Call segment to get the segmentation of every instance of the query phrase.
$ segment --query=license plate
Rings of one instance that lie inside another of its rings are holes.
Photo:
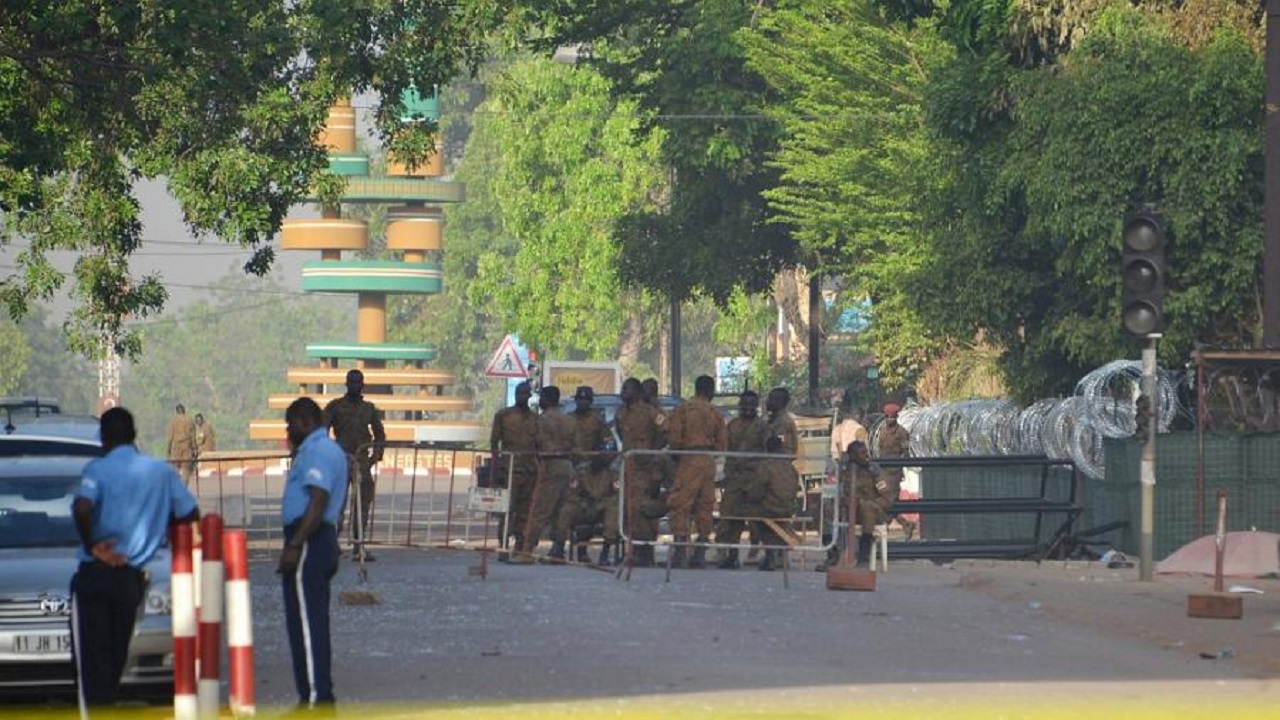
[[[71,649],[71,638],[69,634],[41,634],[39,635],[18,635],[13,638],[13,653],[18,654],[30,654],[37,655],[70,653]]]

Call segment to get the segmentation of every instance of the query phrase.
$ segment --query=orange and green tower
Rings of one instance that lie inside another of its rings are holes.
[[[459,444],[474,443],[480,432],[470,397],[448,393],[457,378],[430,366],[437,359],[437,349],[426,343],[387,342],[387,304],[389,296],[399,294],[433,294],[441,292],[442,205],[464,200],[463,185],[442,178],[443,162],[438,141],[436,151],[415,164],[388,160],[385,178],[369,176],[369,157],[357,151],[356,112],[348,100],[332,107],[320,141],[329,149],[329,172],[345,177],[344,205],[388,205],[385,244],[390,259],[367,260],[351,256],[369,249],[369,229],[366,221],[341,217],[340,209],[326,208],[320,218],[286,220],[282,228],[282,249],[319,252],[319,259],[304,264],[302,288],[306,292],[355,294],[357,298],[356,341],[322,340],[307,344],[306,351],[314,366],[288,368],[288,380],[296,386],[295,393],[270,396],[268,407],[282,411],[298,396],[309,395],[322,405],[344,392],[345,373],[353,367],[363,369],[366,384],[365,397],[384,411],[388,440]],[[401,100],[408,117],[438,119],[438,98],[409,91]],[[249,438],[257,440],[284,440],[284,419],[252,420]]]

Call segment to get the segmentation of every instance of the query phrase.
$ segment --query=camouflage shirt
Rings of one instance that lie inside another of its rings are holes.
[[[346,453],[353,455],[362,447],[372,442],[385,443],[386,437],[380,413],[374,404],[363,399],[345,395],[329,402],[324,409],[323,422],[325,427],[332,429],[336,441]]]

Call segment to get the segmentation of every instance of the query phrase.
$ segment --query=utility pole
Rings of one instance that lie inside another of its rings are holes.
[[[808,403],[811,408],[817,408],[819,404],[819,382],[820,360],[819,351],[820,335],[820,324],[823,304],[821,294],[821,277],[817,269],[812,269],[809,274],[808,302],[809,306],[808,329]]]
[[[1267,0],[1266,8],[1265,85],[1264,212],[1263,309],[1263,346],[1269,349],[1280,348],[1280,165],[1280,70],[1280,0]]]
[[[1126,217],[1122,234],[1122,323],[1127,333],[1142,343],[1142,392],[1147,401],[1148,419],[1142,440],[1142,452],[1139,470],[1140,488],[1140,581],[1151,581],[1153,576],[1154,496],[1156,477],[1156,440],[1159,424],[1160,406],[1157,382],[1157,346],[1166,326],[1163,306],[1166,284],[1166,247],[1168,242],[1163,218],[1157,213],[1145,210]]]
[[[681,301],[673,294],[671,299],[670,316],[670,385],[671,389],[670,394],[677,397],[681,396],[681,353],[682,349],[681,336]]]
[[[1153,581],[1154,495],[1156,479],[1156,435],[1158,430],[1160,414],[1160,399],[1157,384],[1157,345],[1160,334],[1152,334],[1146,338],[1142,351],[1142,391],[1148,400],[1150,413],[1145,435],[1142,439],[1142,451],[1140,465],[1140,509],[1139,568],[1141,581]]]

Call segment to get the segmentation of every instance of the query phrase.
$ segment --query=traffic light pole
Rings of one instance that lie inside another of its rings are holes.
[[[1141,514],[1140,520],[1141,528],[1139,542],[1139,568],[1141,581],[1153,581],[1154,491],[1155,487],[1156,435],[1158,430],[1160,413],[1160,400],[1157,384],[1157,368],[1156,351],[1160,334],[1152,334],[1145,338],[1142,353],[1142,391],[1149,400],[1150,415],[1143,443],[1140,466]]]

